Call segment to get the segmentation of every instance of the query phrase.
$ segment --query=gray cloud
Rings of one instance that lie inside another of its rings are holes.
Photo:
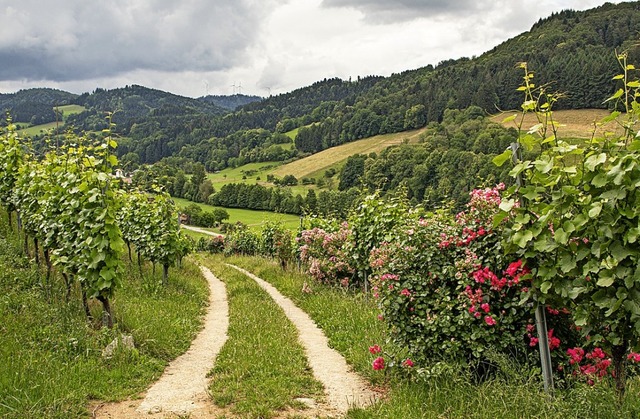
[[[380,0],[323,0],[322,5],[326,7],[342,7],[353,8],[362,12],[367,20],[384,23],[397,22],[412,20],[418,18],[433,18],[460,15],[465,15],[483,8],[482,2],[471,0],[400,0],[396,1]]]
[[[177,2],[173,0],[113,0],[106,3],[82,0],[57,0],[55,4],[32,0],[13,1],[0,0],[0,80],[47,80],[56,81],[83,80],[102,77],[111,77],[137,70],[174,71],[222,71],[240,63],[245,57],[247,48],[253,43],[258,33],[263,15],[276,0],[265,1],[253,0],[191,0]]]
[[[214,0],[113,0],[106,2],[91,0],[58,0],[54,3],[37,0],[0,0],[0,91],[9,92],[32,87],[53,87],[79,93],[99,87],[112,88],[130,84],[138,84],[196,97],[207,93],[232,94],[232,84],[243,83],[243,93],[262,95],[284,93],[325,78],[376,74],[387,75],[448,59],[481,54],[512,36],[527,30],[538,19],[565,8],[584,9],[601,4],[606,0]]]

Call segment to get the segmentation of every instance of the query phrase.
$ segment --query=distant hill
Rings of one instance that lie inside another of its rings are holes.
[[[215,105],[222,108],[233,111],[240,107],[254,102],[258,102],[262,100],[262,98],[258,96],[251,96],[240,94],[236,94],[227,96],[221,95],[210,95],[198,98],[198,100],[204,101]]]
[[[14,122],[23,123],[28,123],[35,125],[53,122],[57,119],[53,107],[73,104],[78,95],[56,89],[46,88],[22,89],[16,93],[4,94],[0,94],[0,109],[4,115],[10,114]],[[4,118],[1,119],[0,125],[4,124]]]
[[[152,119],[191,115],[206,115],[210,117],[225,114],[226,110],[213,104],[147,87],[137,85],[125,86],[127,87],[108,90],[102,89],[97,89],[90,94],[86,93],[77,98],[76,103],[86,107],[87,111],[77,115],[75,120],[69,122],[86,129],[91,129],[91,124],[95,122],[93,116],[103,119],[106,112],[113,112],[113,120],[117,125],[117,131],[126,134],[132,125],[148,118]],[[87,126],[87,119],[89,119],[89,126]]]

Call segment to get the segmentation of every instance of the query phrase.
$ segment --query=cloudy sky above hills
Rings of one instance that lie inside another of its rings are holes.
[[[603,0],[200,0],[113,0],[106,2],[79,0],[58,0],[52,3],[35,0],[0,0],[0,94],[32,87],[53,87],[77,93],[136,84],[193,97],[206,95],[242,93],[263,96],[287,92],[325,78],[338,77],[345,79],[375,74],[384,76],[453,58],[479,55],[511,37],[527,30],[540,18],[564,9],[583,10],[603,4]]]

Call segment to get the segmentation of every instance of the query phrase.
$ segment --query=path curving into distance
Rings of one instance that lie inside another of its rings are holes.
[[[296,306],[291,300],[284,296],[272,285],[253,274],[241,268],[231,264],[227,264],[255,281],[260,287],[264,289],[283,310],[285,314],[298,330],[300,342],[304,348],[310,366],[316,379],[323,383],[329,406],[339,414],[345,414],[350,407],[365,407],[376,402],[376,393],[371,390],[364,379],[351,370],[344,357],[335,350],[329,347],[327,338],[324,334],[305,312]]]
[[[207,391],[209,382],[207,375],[213,366],[216,358],[227,339],[227,332],[229,324],[229,312],[225,285],[206,267],[200,266],[202,272],[210,287],[209,304],[203,323],[203,328],[196,337],[187,351],[169,364],[160,378],[146,393],[145,397],[139,405],[134,401],[99,406],[94,412],[94,418],[148,418],[155,414],[162,417],[167,415],[197,417],[212,417],[212,408]]]
[[[204,234],[209,235],[213,237],[224,236],[221,234],[217,233],[204,229],[197,227],[184,224],[181,224],[181,228],[192,231]]]

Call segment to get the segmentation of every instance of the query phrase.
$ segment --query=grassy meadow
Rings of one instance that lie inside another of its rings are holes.
[[[303,177],[312,177],[312,174],[322,173],[329,168],[355,154],[368,154],[374,152],[379,152],[386,148],[393,145],[400,144],[406,141],[410,143],[418,142],[419,137],[425,131],[425,127],[421,129],[397,133],[380,135],[348,143],[325,150],[307,157],[279,167],[273,171],[273,174],[279,177],[289,174],[293,175],[300,180]]]
[[[246,183],[250,184],[261,183],[265,183],[267,174],[271,174],[274,169],[282,164],[281,162],[261,162],[257,163],[249,163],[236,168],[227,168],[215,173],[208,173],[207,178],[218,191],[222,185],[232,183]]]
[[[251,229],[259,229],[264,222],[271,221],[276,221],[281,222],[287,228],[293,231],[297,230],[300,224],[300,217],[296,215],[276,213],[265,211],[260,211],[243,209],[229,208],[223,208],[229,213],[230,217],[226,222],[231,223],[241,222],[248,225]],[[195,202],[180,198],[173,198],[179,208],[183,208]],[[199,203],[194,203],[206,211],[212,211],[215,207],[207,204]],[[217,231],[213,229],[210,231]]]
[[[605,124],[598,124],[602,119],[610,115],[610,111],[603,109],[581,109],[577,110],[559,110],[553,112],[553,118],[558,124],[558,129],[562,138],[576,138],[587,139],[592,137],[595,129],[597,135],[602,135],[606,132],[610,132],[620,136],[623,132],[622,128],[614,122],[610,122]],[[505,118],[513,114],[513,112],[505,112],[491,116],[492,121],[503,125],[508,128],[516,128],[518,124],[522,123],[522,127],[526,132],[530,128],[538,123],[535,114],[531,113],[526,114],[523,122],[520,115],[513,121],[507,122],[503,122]]]

